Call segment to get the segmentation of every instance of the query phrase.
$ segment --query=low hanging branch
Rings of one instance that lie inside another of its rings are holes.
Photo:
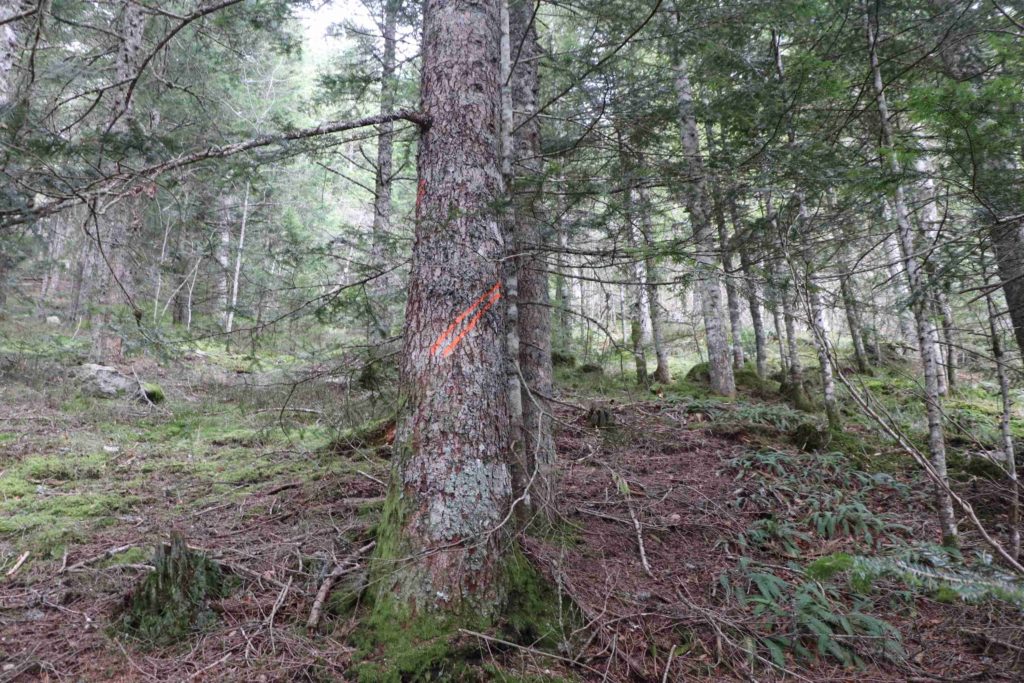
[[[394,112],[373,115],[355,119],[325,122],[318,125],[275,134],[269,134],[225,145],[215,145],[137,170],[120,172],[97,180],[67,196],[32,207],[0,211],[0,228],[26,223],[61,211],[83,203],[89,198],[105,194],[114,194],[140,179],[152,180],[163,174],[207,160],[226,158],[255,149],[282,143],[306,139],[371,126],[403,120],[413,123],[422,129],[429,127],[431,118],[426,114],[412,109],[401,109]]]

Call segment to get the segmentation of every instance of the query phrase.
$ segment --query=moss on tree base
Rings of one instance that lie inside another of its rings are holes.
[[[415,610],[399,596],[385,590],[370,591],[360,626],[351,639],[358,648],[352,673],[355,679],[365,683],[389,683],[444,680],[479,681],[493,680],[484,668],[485,642],[472,633],[493,634],[500,639],[535,648],[556,650],[565,646],[565,628],[574,629],[582,622],[570,600],[562,599],[515,545],[505,557],[497,580],[501,585],[496,589],[503,598],[501,608],[495,613],[475,609],[467,603],[464,609],[451,612]],[[372,576],[379,582],[399,545],[389,534],[388,520],[401,511],[392,505],[390,515],[386,512],[378,531],[378,546],[386,555],[376,557]]]

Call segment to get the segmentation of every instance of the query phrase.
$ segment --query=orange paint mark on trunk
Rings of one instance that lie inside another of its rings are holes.
[[[426,192],[426,180],[422,177],[419,182],[415,204],[415,211],[418,216],[419,213],[420,203]]]
[[[473,302],[469,307],[462,311],[441,335],[440,334],[431,347],[430,352],[434,354],[440,352],[443,357],[449,356],[455,348],[476,325],[484,314],[501,298],[499,282]],[[466,318],[475,312],[475,314],[456,336],[442,349],[442,345],[452,336]]]

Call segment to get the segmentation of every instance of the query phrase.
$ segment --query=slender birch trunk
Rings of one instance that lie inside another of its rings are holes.
[[[924,371],[925,401],[927,414],[931,463],[937,474],[945,481],[947,477],[945,443],[943,431],[943,418],[933,333],[928,316],[926,281],[916,249],[916,241],[906,205],[903,184],[896,182],[893,192],[892,201],[898,228],[898,234],[903,253],[904,265],[917,331],[920,354]],[[889,170],[895,179],[901,177],[901,168],[894,146],[894,136],[876,46],[876,33],[869,8],[866,2],[863,8],[870,65],[881,129],[880,156],[889,159]],[[950,496],[937,485],[935,492],[943,543],[947,545],[957,545],[957,523]]]
[[[663,312],[661,307],[658,281],[659,273],[654,252],[654,232],[651,216],[650,199],[643,188],[638,188],[640,215],[639,227],[644,251],[644,264],[652,339],[657,363],[653,376],[656,382],[669,385],[672,381],[667,349],[664,339],[663,324]]]
[[[629,339],[634,360],[637,383],[642,386],[649,386],[649,380],[643,338],[647,283],[643,260],[640,255],[641,233],[637,225],[636,206],[636,190],[631,186],[626,192],[626,207],[625,218],[628,243],[634,254],[631,266],[633,285],[633,294],[631,298],[630,333]]]
[[[816,266],[813,250],[812,232],[809,228],[809,219],[806,206],[806,198],[802,189],[798,188],[795,194],[797,205],[797,233],[801,242],[800,254],[804,273],[803,284],[807,297],[812,338],[819,361],[819,370],[822,382],[822,391],[829,427],[834,430],[841,429],[841,423],[835,391],[835,387],[828,347],[828,328],[821,288],[816,275]],[[785,69],[783,61],[781,34],[773,30],[772,34],[776,65],[776,71],[779,83],[785,85]],[[798,152],[796,133],[791,118],[787,123],[788,146],[794,153]]]
[[[716,256],[717,249],[711,223],[710,209],[703,160],[701,153],[692,92],[686,63],[682,60],[677,64],[675,83],[680,130],[684,159],[690,179],[683,190],[693,231],[696,250],[701,303],[707,341],[711,391],[726,396],[735,396],[735,383],[731,355],[724,322],[720,273]]]
[[[220,221],[217,241],[214,255],[217,266],[215,285],[215,293],[218,317],[221,330],[226,331],[229,312],[230,298],[230,254],[231,240],[230,225],[232,220],[230,198],[224,197],[221,201]]]
[[[249,201],[251,185],[248,181],[245,186],[236,255],[231,285],[231,295],[225,327],[225,331],[229,334],[233,331],[234,316],[238,301],[240,278],[243,257],[247,224],[249,213]]]
[[[767,335],[763,318],[758,279],[755,277],[754,262],[750,254],[751,245],[747,242],[735,250],[739,252],[741,273],[743,277],[743,290],[748,302],[755,342],[755,354],[756,372],[761,379],[765,379],[767,375]],[[734,234],[740,234],[740,224],[739,213],[735,197],[730,195],[729,201],[730,217],[733,227]]]
[[[839,276],[840,292],[849,332],[853,346],[855,363],[860,374],[867,374],[871,371],[864,342],[863,327],[860,316],[860,309],[855,278],[850,268],[850,254],[848,249],[847,253],[840,255],[840,265],[841,271]]]

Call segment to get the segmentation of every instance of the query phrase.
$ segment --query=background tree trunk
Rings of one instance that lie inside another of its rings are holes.
[[[369,288],[370,336],[370,344],[379,344],[390,337],[392,324],[387,303],[391,280],[385,273],[388,268],[388,247],[391,227],[394,131],[394,122],[385,122],[378,127],[371,252],[372,265],[380,274]],[[395,79],[398,12],[401,0],[384,0],[383,43],[380,103],[381,114],[393,112],[395,105]]]
[[[700,295],[708,348],[710,383],[713,392],[726,396],[735,396],[735,383],[731,356],[724,321],[720,275],[716,257],[717,249],[710,219],[710,211],[702,156],[700,151],[697,122],[695,116],[692,91],[685,62],[677,65],[675,84],[683,152],[690,180],[684,192],[693,232],[697,255]]]
[[[928,298],[922,269],[916,250],[916,242],[905,201],[903,185],[897,182],[893,192],[893,206],[898,228],[898,236],[902,250],[912,309],[916,324],[920,354],[924,372],[925,402],[928,421],[928,440],[932,466],[944,482],[947,477],[945,443],[943,431],[943,421],[934,333],[927,314]],[[881,129],[880,155],[889,159],[889,169],[895,179],[901,177],[900,163],[894,149],[894,137],[876,47],[876,35],[868,6],[865,1],[864,13],[871,69]],[[950,495],[937,485],[935,491],[943,542],[947,545],[957,545],[957,525]]]
[[[516,241],[520,248],[518,291],[519,364],[525,384],[522,388],[523,439],[527,476],[533,481],[529,493],[530,507],[550,522],[555,520],[555,453],[550,406],[547,399],[553,392],[551,313],[547,267],[542,257],[544,244],[549,240],[543,229],[547,222],[543,213],[542,194],[543,189],[540,120],[534,115],[538,107],[540,50],[535,25],[533,4],[527,0],[512,0],[510,7],[510,42],[516,62],[511,65],[512,103],[520,118],[515,121],[514,145],[517,171],[514,192]]]

